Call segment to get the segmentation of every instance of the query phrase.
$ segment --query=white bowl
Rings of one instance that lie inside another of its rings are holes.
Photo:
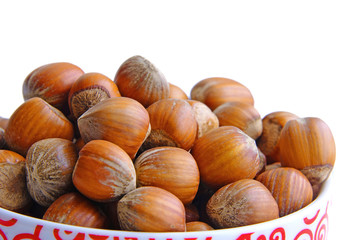
[[[329,228],[328,208],[331,202],[330,186],[332,180],[331,176],[323,185],[319,195],[313,202],[301,210],[275,220],[257,224],[241,227],[201,232],[153,233],[123,231],[96,229],[80,227],[56,223],[35,218],[20,214],[0,208],[0,235],[3,240],[11,239],[16,240],[25,239],[40,240],[50,240],[54,239],[61,240],[82,240],[86,239],[93,240],[292,240],[326,240]]]

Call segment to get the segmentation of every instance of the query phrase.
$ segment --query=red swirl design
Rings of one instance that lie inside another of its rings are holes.
[[[301,236],[303,236],[307,235],[309,238],[309,240],[313,240],[313,234],[311,230],[309,229],[304,229],[302,230],[298,233],[294,239],[294,240],[298,240]]]
[[[14,218],[11,219],[6,221],[7,220],[4,220],[0,219],[0,225],[7,227],[13,226],[18,220]]]
[[[259,240],[266,240],[268,239],[264,236],[266,235],[261,235],[256,239]]]
[[[304,219],[305,224],[309,225],[313,223],[317,218],[319,214],[320,210],[318,210],[315,216],[310,219],[309,220],[306,216]]]
[[[315,236],[314,240],[325,240],[327,239],[328,229],[328,217],[327,212],[321,219],[316,229]]]
[[[320,220],[317,226],[315,233],[314,239],[317,240],[325,240],[327,239],[328,229],[328,214],[327,212],[328,204],[327,204],[325,213]]]
[[[286,240],[286,235],[285,230],[281,227],[274,229],[270,236],[270,240],[282,240]],[[281,239],[280,238],[281,235]]]

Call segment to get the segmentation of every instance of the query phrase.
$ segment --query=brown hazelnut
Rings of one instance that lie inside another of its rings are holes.
[[[179,87],[173,84],[169,83],[169,90],[170,90],[169,94],[169,98],[180,99],[187,100],[188,98],[188,97],[184,91]]]
[[[239,102],[246,103],[252,105],[254,104],[254,100],[252,95],[249,89],[240,83],[234,80],[226,78],[218,77],[212,77],[210,78],[204,79],[199,82],[192,87],[191,92],[191,99],[200,101],[206,104],[212,111],[216,108],[224,103],[229,102]]]
[[[279,217],[279,211],[277,203],[268,189],[261,183],[252,179],[243,179],[227,185],[226,185],[217,191],[210,199],[207,204],[207,213],[213,224],[216,228],[227,228],[236,227],[259,223],[275,219]]]
[[[262,131],[262,122],[261,117],[259,113],[253,105],[239,102],[227,102],[217,107],[213,112],[217,117],[219,121],[219,126],[234,126],[239,128],[253,139],[257,139],[261,135]]]
[[[26,157],[26,175],[28,191],[32,197],[39,205],[47,207],[60,196],[73,190],[72,178],[71,180],[73,170],[78,157],[74,143],[66,139],[54,138],[49,138],[38,141],[31,146]]]
[[[89,109],[77,119],[80,134],[85,143],[86,143],[92,140],[104,140],[112,142],[120,147],[133,159],[149,133],[150,125],[148,112],[138,101],[125,97],[115,97],[106,99]]]
[[[185,211],[183,203],[173,194],[161,188],[150,186],[145,187],[140,187],[128,193],[119,200],[117,208],[119,224],[122,230],[132,231],[155,232],[184,232],[186,224],[185,219]]]
[[[80,194],[76,192],[70,192],[61,196],[54,201],[49,207],[42,218],[45,220],[78,226],[96,228],[106,228],[108,225],[108,220],[102,211],[92,202]]]
[[[192,108],[186,100],[176,99],[163,99],[154,103],[147,108],[147,112],[149,113],[151,129],[150,134],[144,142],[142,146],[142,151],[152,148],[162,146],[170,146],[182,148],[188,150],[192,147],[197,135],[197,123]]]
[[[254,140],[236,127],[232,126],[223,126],[212,130],[196,140],[191,152],[198,165],[200,171],[201,181],[209,187],[216,189],[240,179],[249,178],[254,178],[259,170],[260,160],[259,155],[259,151]]]
[[[172,193],[180,199],[184,204],[188,204],[192,202],[197,192],[200,180],[198,166],[192,155],[187,151],[183,149],[175,147],[155,147],[144,152],[135,160],[134,164],[137,176],[137,186],[154,186],[162,188]]]
[[[57,109],[53,107],[39,97],[35,97],[26,101],[18,107],[10,117],[7,128],[5,132],[5,140],[9,148],[25,157],[28,150],[32,144],[40,140],[48,138],[61,138],[73,141],[74,131],[72,123]]]
[[[327,124],[321,119],[313,117],[306,118],[299,118],[288,121],[281,132],[279,141],[280,153],[280,161],[282,166],[295,168],[301,171],[308,178],[312,185],[320,184],[326,180],[332,170],[335,161],[336,153],[335,142],[331,131]]]
[[[279,168],[266,171],[259,175],[256,179],[266,186],[270,191],[275,199],[277,201],[280,213],[280,217],[287,215],[296,211],[304,207],[310,203],[313,199],[313,193],[311,184],[308,180],[299,170],[292,168],[284,167]]]
[[[115,76],[114,81],[118,87],[119,91],[122,96],[131,98],[136,100],[141,103],[145,107],[147,107],[153,103],[161,99],[165,99],[169,97],[169,85],[163,74],[148,60],[141,56],[136,55],[130,58],[125,61],[119,68]]]
[[[79,153],[79,157],[74,168],[72,179],[75,187],[85,196],[94,201],[101,202],[109,202],[117,200],[123,195],[130,191],[135,189],[136,185],[136,175],[132,159],[129,156],[126,152],[117,145],[108,141],[102,140],[93,140],[84,145],[84,146]]]
[[[219,127],[219,121],[216,115],[212,112],[208,106],[201,102],[196,100],[187,100],[187,101],[191,106],[193,110],[196,119],[197,125],[197,135],[196,139],[204,135],[208,131]]]
[[[62,111],[66,111],[68,104],[68,94],[74,82],[84,73],[82,69],[75,65],[70,63],[64,62],[58,62],[41,66],[34,70],[28,75],[24,81],[23,86],[23,93],[24,101],[34,97],[40,97],[51,105],[55,107]]]
[[[275,111],[277,112],[272,112],[266,115],[262,120],[262,125],[263,127],[261,136],[257,140],[257,145],[265,155],[267,159],[268,164],[280,161],[279,150],[280,152],[279,145],[279,140],[280,134],[285,124],[290,120],[298,118],[295,114],[289,112],[281,111]]]
[[[32,200],[27,190],[26,184],[25,169],[25,161],[24,157],[12,151],[8,150],[0,150],[0,207],[13,211],[22,212],[28,209],[32,205]]]
[[[91,73],[86,73],[79,77],[72,86],[69,93],[68,99],[69,107],[70,111],[76,119],[81,115],[87,110],[101,101],[108,98],[115,97],[120,97],[119,91],[115,83],[105,75],[98,73],[93,72]]]

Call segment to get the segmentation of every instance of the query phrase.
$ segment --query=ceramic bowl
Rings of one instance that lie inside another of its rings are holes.
[[[108,230],[87,228],[74,226],[47,221],[27,216],[0,208],[0,235],[3,240],[18,240],[23,239],[40,240],[83,240],[87,239],[92,240],[287,240],[326,240],[329,228],[329,215],[328,213],[331,201],[330,187],[332,179],[331,176],[323,185],[318,197],[312,203],[298,211],[278,219],[262,223],[241,227],[200,232],[155,233],[137,232]]]

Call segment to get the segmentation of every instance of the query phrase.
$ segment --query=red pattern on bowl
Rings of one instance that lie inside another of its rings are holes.
[[[330,177],[324,184],[318,197],[310,204],[301,210],[275,220],[243,227],[234,228],[201,232],[154,233],[109,230],[86,228],[57,223],[31,217],[20,214],[0,208],[0,232],[1,240],[20,240],[24,239],[39,240],[139,240],[326,240],[329,228],[329,216],[328,211],[331,203],[330,186],[332,180]]]

